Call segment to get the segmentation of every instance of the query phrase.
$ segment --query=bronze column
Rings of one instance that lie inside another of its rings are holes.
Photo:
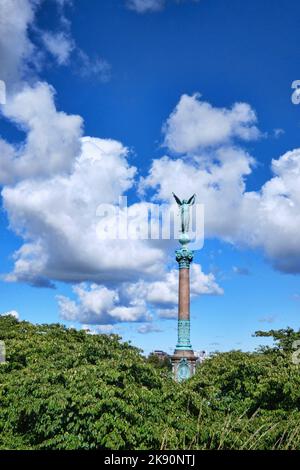
[[[194,375],[196,358],[192,349],[190,341],[190,275],[190,264],[193,259],[193,252],[183,245],[182,249],[176,250],[176,257],[179,267],[179,287],[178,291],[179,295],[178,304],[178,339],[174,354],[172,357],[173,373],[176,381],[182,381]]]

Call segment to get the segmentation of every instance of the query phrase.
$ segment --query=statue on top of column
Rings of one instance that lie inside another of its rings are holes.
[[[181,200],[173,193],[172,193],[180,209],[181,223],[181,232],[184,234],[188,233],[189,229],[190,215],[189,210],[190,206],[194,204],[195,200],[196,194],[195,194],[187,200],[185,199]]]

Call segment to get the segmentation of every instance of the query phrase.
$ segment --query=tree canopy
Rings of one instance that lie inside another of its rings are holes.
[[[293,341],[300,338],[300,334],[290,329],[270,332],[257,332],[258,336],[272,335],[275,340],[275,346],[252,353],[233,351],[226,353],[217,353],[199,365],[195,377],[179,385],[172,380],[168,364],[145,358],[140,350],[121,340],[117,335],[93,335],[57,324],[47,325],[34,325],[9,316],[0,318],[0,339],[6,343],[6,362],[0,365],[0,449],[183,449],[246,448],[271,449],[300,448],[300,367],[292,361]]]

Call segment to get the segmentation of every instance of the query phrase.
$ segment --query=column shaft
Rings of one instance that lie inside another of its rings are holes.
[[[179,271],[179,293],[178,316],[178,320],[190,320],[190,285],[189,272],[189,268],[180,268]]]

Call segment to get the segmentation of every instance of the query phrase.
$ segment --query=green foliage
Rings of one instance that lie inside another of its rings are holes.
[[[275,349],[286,351],[292,351],[294,342],[300,340],[300,330],[296,333],[292,328],[288,328],[285,329],[265,331],[256,331],[254,336],[259,337],[272,337],[275,343]],[[274,348],[266,347],[262,347],[261,350],[263,352],[269,352],[269,351],[273,352]]]
[[[7,364],[0,364],[0,449],[91,449],[95,448],[132,449],[159,448],[163,440],[171,447],[180,447],[181,443],[192,439],[196,429],[193,417],[188,410],[188,398],[176,384],[165,374],[147,362],[141,355],[139,350],[126,343],[122,343],[117,335],[90,335],[85,332],[66,328],[60,325],[45,325],[35,326],[26,322],[18,322],[10,317],[0,317],[0,339],[5,340],[7,355]]]
[[[158,354],[152,353],[148,356],[147,361],[147,362],[151,364],[155,367],[159,369],[162,369],[166,371],[166,373],[172,371],[172,366],[170,358],[168,357],[167,356],[162,358],[157,355]]]
[[[57,325],[34,325],[8,317],[0,317],[0,339],[5,341],[8,362],[0,365],[0,449],[200,449],[300,449],[300,369],[291,362],[292,347],[291,338],[299,339],[298,333],[286,329],[271,333],[276,342],[275,347],[253,353],[243,353],[239,351],[217,354],[203,362],[192,379],[182,384],[177,384],[171,379],[168,365],[142,356],[141,351],[124,342],[116,335],[94,335]]]
[[[217,354],[204,362],[187,385],[191,392],[196,392],[199,402],[203,401],[209,406],[211,413],[204,423],[205,430],[198,438],[200,448],[253,449],[300,449],[300,367],[292,363],[292,349],[287,346],[286,337],[296,336],[289,331],[286,335],[283,329],[279,332],[271,332],[274,339],[281,342],[273,348],[262,349],[258,352],[252,353],[244,353],[240,351],[232,351],[227,353]]]

